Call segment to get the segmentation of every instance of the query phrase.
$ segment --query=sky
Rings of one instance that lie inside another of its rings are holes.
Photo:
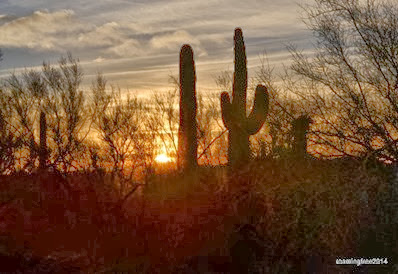
[[[83,0],[0,0],[0,48],[4,55],[0,65],[0,77],[7,77],[12,71],[17,73],[27,68],[39,68],[44,61],[56,64],[57,60],[69,52],[80,61],[86,78],[84,85],[88,86],[99,71],[106,77],[109,83],[139,94],[170,89],[169,75],[178,76],[179,51],[182,45],[187,43],[193,47],[197,77],[197,88],[201,90],[212,90],[216,88],[214,78],[223,71],[233,69],[233,34],[236,27],[242,27],[247,52],[249,76],[253,75],[260,64],[260,57],[265,51],[271,65],[278,69],[283,64],[288,64],[290,57],[285,45],[292,44],[303,50],[311,50],[311,33],[302,21],[300,4],[311,3],[310,0],[183,0]]]

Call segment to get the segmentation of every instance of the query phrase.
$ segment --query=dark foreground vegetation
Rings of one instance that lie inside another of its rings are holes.
[[[397,239],[398,223],[396,207],[397,201],[398,180],[390,167],[372,162],[345,160],[304,160],[281,159],[255,162],[228,178],[220,167],[202,167],[194,174],[183,176],[171,173],[152,176],[147,185],[126,199],[120,199],[114,182],[108,175],[92,172],[63,176],[59,174],[44,172],[28,176],[20,174],[9,177],[1,177],[1,230],[0,271],[33,273],[114,272],[147,273],[350,273],[354,270],[367,270],[359,273],[394,273],[397,269],[398,243]],[[363,266],[335,265],[336,258],[352,258],[369,258],[376,257],[388,259],[388,265]]]

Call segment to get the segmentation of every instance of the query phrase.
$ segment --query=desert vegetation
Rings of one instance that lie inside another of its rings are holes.
[[[20,74],[13,74],[1,83],[0,94],[0,271],[30,273],[120,272],[137,273],[351,273],[356,270],[371,273],[394,273],[398,271],[398,215],[397,135],[398,49],[398,9],[390,2],[317,0],[315,5],[306,7],[306,23],[314,32],[317,43],[314,54],[309,57],[290,46],[293,61],[278,83],[265,57],[254,80],[257,84],[253,99],[249,96],[246,53],[242,28],[235,29],[234,39],[235,71],[221,73],[215,80],[220,89],[216,98],[196,91],[195,49],[188,44],[181,46],[179,78],[171,77],[175,89],[146,100],[136,98],[114,86],[110,86],[103,75],[98,74],[88,91],[81,87],[83,72],[78,59],[69,54],[54,65],[45,62],[41,70],[27,70]],[[336,258],[382,258],[381,265],[337,265]]]

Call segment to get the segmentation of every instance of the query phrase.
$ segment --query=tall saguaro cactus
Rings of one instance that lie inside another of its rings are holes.
[[[232,97],[232,103],[228,92],[221,93],[221,100],[222,118],[225,125],[229,132],[228,141],[228,150],[229,166],[234,168],[248,161],[250,157],[249,136],[258,132],[265,121],[268,109],[268,93],[266,87],[262,85],[258,85],[255,92],[255,98],[252,110],[248,117],[246,114],[247,76],[247,65],[245,47],[241,28],[236,28],[234,38],[234,51],[235,55]]]
[[[196,120],[197,108],[195,82],[196,82],[195,68],[192,48],[188,45],[183,45],[180,52],[180,76],[179,74],[180,82],[180,117],[178,137],[178,151],[177,160],[178,168],[183,171],[191,170],[197,166],[197,125]]]
[[[39,157],[39,168],[41,169],[45,169],[47,164],[47,149],[46,134],[47,128],[45,112],[41,111],[40,116],[40,138]]]

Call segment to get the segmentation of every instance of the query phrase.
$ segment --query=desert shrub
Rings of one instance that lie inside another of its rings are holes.
[[[360,161],[342,160],[324,161],[314,160],[293,161],[287,157],[250,164],[246,169],[229,177],[218,170],[208,168],[191,177],[185,177],[174,173],[156,175],[140,195],[132,195],[126,200],[121,199],[110,178],[100,173],[78,173],[68,176],[54,174],[29,176],[23,175],[1,178],[2,200],[11,202],[1,208],[0,230],[8,250],[29,250],[39,257],[51,256],[58,261],[67,261],[85,271],[140,271],[152,273],[162,269],[174,270],[199,256],[226,258],[231,248],[230,238],[236,233],[236,227],[248,224],[254,227],[264,246],[265,253],[260,265],[265,273],[281,273],[302,272],[311,258],[321,258],[323,270],[340,273],[351,270],[344,266],[336,266],[334,260],[339,256],[348,257],[362,254],[370,240],[391,240],[395,233],[385,228],[393,223],[379,219],[393,212],[393,206],[388,210],[391,189],[386,183],[391,177],[383,166],[367,165]],[[392,252],[396,246],[379,243],[379,248]]]
[[[287,159],[280,159],[266,162],[256,163],[241,173],[233,176],[230,184],[235,186],[231,193],[233,198],[232,203],[235,213],[241,222],[248,222],[254,225],[268,244],[268,252],[265,256],[265,265],[271,267],[272,273],[285,273],[291,271],[304,271],[300,268],[310,257],[317,256],[322,258],[325,267],[329,267],[329,271],[344,271],[344,268],[334,270],[336,257],[354,257],[360,253],[360,240],[367,236],[367,231],[375,226],[376,222],[375,213],[378,197],[387,191],[385,173],[379,173],[366,169],[362,162],[340,160],[326,161],[309,160],[298,162]]]

